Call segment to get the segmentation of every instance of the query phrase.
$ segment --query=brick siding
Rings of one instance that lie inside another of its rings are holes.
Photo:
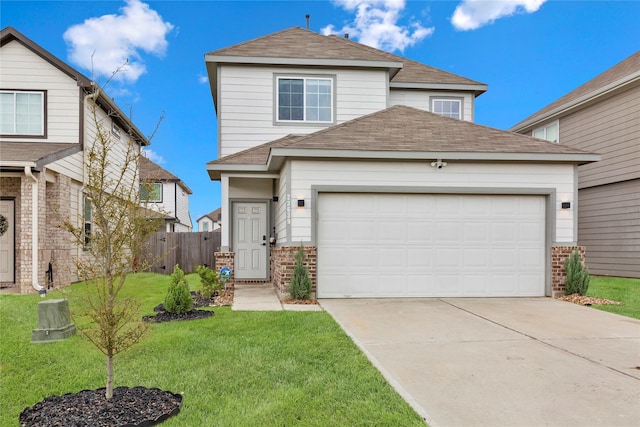
[[[227,282],[227,286],[233,287],[235,282],[234,267],[234,261],[235,253],[231,252],[214,252],[215,262],[215,269],[218,273],[223,267],[228,267],[231,269],[232,273],[228,281]]]
[[[581,260],[584,264],[586,250],[585,246],[552,246],[551,263],[552,296],[555,297],[563,296],[565,292],[566,271],[564,265],[565,260],[571,255],[575,249],[579,250]]]
[[[295,265],[295,255],[300,246],[280,246],[271,248],[270,271],[272,283],[281,294],[288,294],[289,288]],[[317,285],[317,248],[314,246],[304,246],[305,258],[305,265],[309,272],[309,276],[312,282],[312,288],[313,294],[315,294]]]

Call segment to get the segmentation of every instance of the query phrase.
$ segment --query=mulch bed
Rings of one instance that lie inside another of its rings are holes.
[[[138,427],[155,425],[179,413],[183,396],[154,388],[139,387],[118,387],[114,389],[112,400],[105,400],[105,388],[94,390],[86,390],[76,393],[48,397],[32,406],[23,410],[19,417],[20,427],[81,427],[85,426],[98,427]]]
[[[231,305],[233,301],[233,289],[216,292],[213,298],[209,299],[204,298],[199,291],[192,291],[191,295],[193,299],[193,309],[188,312],[181,314],[171,313],[166,311],[162,303],[153,308],[157,315],[143,316],[142,320],[146,322],[161,322],[176,321],[193,320],[207,318],[213,316],[215,312],[208,310],[198,310],[197,307],[205,307]]]
[[[560,300],[566,301],[585,306],[598,305],[621,305],[622,303],[617,301],[607,300],[609,299],[600,298],[585,296],[577,294],[566,295],[558,298]]]
[[[280,301],[283,304],[294,304],[309,305],[318,304],[318,301],[314,299],[309,299],[305,300],[299,299],[284,299]]]

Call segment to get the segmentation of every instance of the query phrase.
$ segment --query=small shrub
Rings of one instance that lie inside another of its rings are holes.
[[[184,272],[176,265],[171,276],[171,282],[169,285],[166,297],[164,303],[165,310],[171,313],[179,314],[183,314],[190,311],[193,306],[193,300],[190,293],[188,284],[184,276]]]
[[[304,265],[305,254],[302,245],[301,245],[295,256],[296,263],[289,288],[290,295],[292,299],[309,299],[312,291],[312,283],[307,269]]]
[[[222,285],[221,280],[217,272],[210,269],[204,266],[197,266],[196,271],[200,278],[201,284],[201,295],[206,299],[211,299],[216,291],[220,291],[222,289]]]
[[[587,268],[582,265],[579,252],[576,248],[572,253],[565,261],[566,280],[565,283],[565,293],[568,295],[575,294],[586,295],[589,286],[590,276]]]

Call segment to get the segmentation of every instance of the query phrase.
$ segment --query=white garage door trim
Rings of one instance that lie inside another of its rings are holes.
[[[377,193],[321,193],[317,195],[318,298],[364,297],[477,297],[500,296],[544,296],[546,285],[547,194],[533,195],[503,194],[399,194]]]

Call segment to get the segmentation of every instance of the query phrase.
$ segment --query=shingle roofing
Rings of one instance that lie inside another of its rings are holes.
[[[57,143],[37,142],[10,142],[2,141],[0,144],[0,167],[4,167],[11,162],[27,162],[36,164],[36,170],[40,170],[45,165],[52,162],[80,151],[82,147],[78,144]]]
[[[527,123],[535,122],[538,119],[543,118],[546,114],[558,109],[565,108],[584,97],[598,94],[600,90],[617,83],[626,83],[625,78],[631,76],[640,74],[640,50],[614,66],[548,105],[515,125],[512,130],[526,127]]]
[[[300,136],[291,135],[208,163],[208,170],[216,170],[217,165],[266,165],[273,150],[283,148],[292,149],[349,151],[355,159],[358,152],[417,153],[486,153],[486,161],[505,153],[567,155],[588,155],[592,154],[572,147],[560,145],[527,136],[499,130],[465,121],[448,118],[422,110],[400,105],[396,105],[387,109],[352,120],[308,135]]]
[[[291,58],[314,60],[316,61],[333,59],[367,61],[390,61],[402,63],[404,67],[392,78],[392,82],[479,85],[484,84],[395,55],[333,35],[325,36],[298,27],[294,27],[265,36],[208,53],[207,56],[221,57],[225,56],[234,57]]]
[[[142,179],[163,182],[178,182],[190,195],[192,192],[182,180],[157,164],[142,155],[140,158],[140,176]]]

